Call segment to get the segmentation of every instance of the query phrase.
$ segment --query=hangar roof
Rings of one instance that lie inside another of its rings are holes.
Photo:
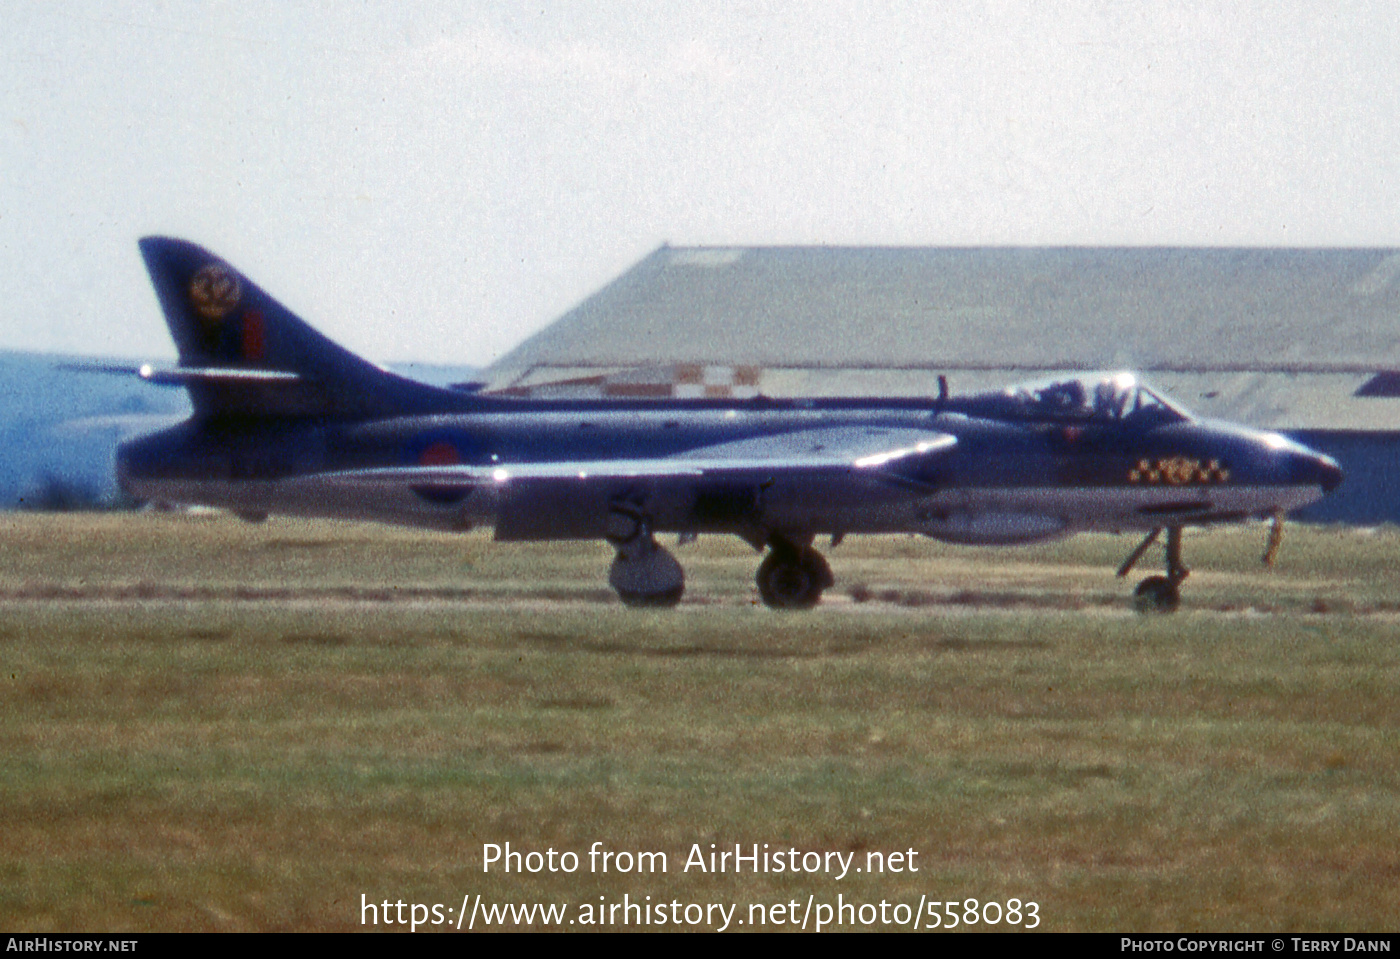
[[[827,247],[709,248],[663,246],[494,364],[487,374],[494,385],[505,385],[542,367],[635,367],[679,362],[821,369],[1015,370],[1125,367],[1192,372],[1360,373],[1400,368],[1400,249],[1157,248],[849,248]]]

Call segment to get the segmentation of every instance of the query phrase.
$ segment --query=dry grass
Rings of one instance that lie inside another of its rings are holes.
[[[599,897],[734,903],[816,901],[1036,900],[1046,930],[1389,930],[1400,924],[1400,713],[1392,567],[1400,535],[1291,530],[1278,571],[1256,569],[1263,533],[1188,536],[1188,560],[1196,566],[1179,616],[1143,619],[1126,612],[1129,587],[1111,576],[1130,542],[1093,537],[1022,551],[967,551],[901,539],[849,542],[831,554],[840,584],[819,612],[782,615],[754,606],[753,553],[721,539],[683,548],[689,601],[668,614],[624,610],[601,588],[609,553],[599,543],[503,548],[482,539],[287,521],[250,528],[223,517],[6,516],[0,526],[0,697],[0,926],[17,930],[358,929],[360,897],[453,905],[468,893],[490,900],[597,902]],[[919,873],[878,876],[699,875],[679,871],[692,842],[823,850],[918,850]],[[658,876],[482,874],[483,842],[523,849],[667,851],[672,869]]]

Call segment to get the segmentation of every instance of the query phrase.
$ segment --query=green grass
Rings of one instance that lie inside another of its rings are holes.
[[[499,547],[486,539],[284,521],[251,528],[224,517],[6,516],[0,526],[0,925],[14,930],[357,929],[361,897],[459,906],[464,893],[492,901],[610,902],[622,898],[749,904],[799,901],[1035,900],[1045,930],[1390,930],[1400,924],[1400,752],[1393,532],[1290,529],[1277,570],[1257,568],[1264,531],[1188,534],[1183,612],[1145,619],[1128,613],[1130,586],[1111,575],[1132,542],[1100,536],[1014,551],[964,550],[901,538],[849,542],[829,553],[839,584],[815,613],[779,614],[755,605],[754,554],[740,543],[708,539],[677,551],[689,574],[687,603],[664,614],[624,610],[603,587],[609,553],[600,543]],[[919,871],[879,876],[705,875],[680,871],[692,843],[848,852],[917,850]],[[510,842],[513,850],[573,850],[585,858],[575,875],[482,873],[482,844]],[[586,853],[595,841],[612,850],[667,852],[671,870],[651,876],[588,873]]]

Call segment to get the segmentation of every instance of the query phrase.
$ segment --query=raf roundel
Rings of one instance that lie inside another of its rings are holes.
[[[462,462],[462,457],[456,445],[448,440],[436,440],[425,446],[417,456],[418,464],[423,467],[446,466],[453,466]],[[452,504],[461,502],[468,495],[469,487],[443,487],[425,484],[409,487],[413,493],[426,501],[439,504]]]
[[[189,291],[190,299],[195,309],[204,320],[214,322],[221,320],[237,306],[241,297],[241,289],[238,276],[224,265],[217,263],[209,263],[196,272],[190,282]]]

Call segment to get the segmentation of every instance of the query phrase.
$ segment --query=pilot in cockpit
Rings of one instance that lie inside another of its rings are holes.
[[[1039,392],[1039,398],[1047,411],[1064,415],[1082,415],[1088,413],[1085,390],[1082,382],[1076,379],[1051,384]]]
[[[1111,419],[1115,420],[1121,417],[1125,403],[1129,396],[1129,390],[1119,388],[1115,379],[1107,378],[1098,382],[1095,387],[1094,406],[1093,416],[1099,419]]]

